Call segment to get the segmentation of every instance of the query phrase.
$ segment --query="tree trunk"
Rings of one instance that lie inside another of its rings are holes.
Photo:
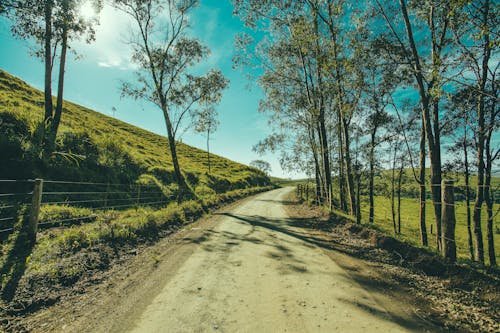
[[[442,234],[441,222],[442,208],[441,183],[442,179],[441,160],[440,137],[438,102],[434,100],[433,105],[433,125],[434,141],[432,150],[430,150],[431,168],[431,189],[434,205],[433,203],[436,219],[436,241],[439,249],[442,244],[441,238]]]
[[[397,150],[395,145],[394,150],[393,160],[392,167],[391,188],[391,212],[393,227],[394,233],[397,234],[397,230],[395,212],[395,172],[396,154]]]
[[[420,184],[419,188],[420,194],[419,198],[420,204],[420,227],[422,246],[428,246],[428,238],[426,226],[426,181],[425,177],[426,173],[426,163],[425,130],[423,124],[421,128],[420,147],[420,174],[419,176],[420,180]]]
[[[397,220],[398,230],[398,234],[401,234],[401,189],[403,174],[403,160],[401,160],[400,169],[399,168],[398,179],[397,195],[398,205],[398,213]]]
[[[209,175],[211,171],[210,158],[210,151],[209,147],[210,133],[210,127],[209,125],[207,132],[207,155],[208,167],[208,171]]]
[[[342,211],[347,212],[347,204],[346,197],[345,184],[346,178],[345,180],[344,165],[344,152],[343,145],[344,147],[343,138],[341,127],[342,127],[341,122],[341,115],[340,108],[337,108],[337,117],[338,125],[337,129],[338,133],[339,153],[339,162],[338,160],[339,168],[339,185],[340,203]]]
[[[316,203],[316,205],[320,206],[320,199],[319,199],[321,194],[320,191],[320,181],[319,166],[317,160],[317,158],[315,158],[315,177],[316,189],[315,193],[316,199],[315,197]]]
[[[431,178],[431,190],[437,230],[436,233],[436,243],[439,250],[441,247],[441,192],[440,188],[441,184],[441,162],[439,140],[439,124],[434,123],[434,129],[431,124],[431,120],[429,102],[429,95],[427,94],[424,76],[417,48],[415,42],[405,0],[400,0],[400,4],[412,55],[414,75],[417,82],[422,112],[422,118],[425,129],[429,151]],[[436,120],[437,107],[434,114],[434,120]]]
[[[325,121],[324,91],[323,90],[324,88],[322,76],[322,64],[323,66],[322,58],[320,54],[318,13],[314,10],[314,29],[316,40],[316,49],[315,55],[316,61],[317,91],[317,105],[319,113],[318,115],[319,129],[319,137],[321,149],[325,182],[325,193],[329,210],[332,210],[333,206],[333,200],[332,187],[330,163],[328,143],[328,138]]]
[[[370,150],[369,159],[369,169],[370,167],[369,174],[369,223],[372,224],[374,223],[374,170],[375,158],[374,154],[375,148],[376,128],[375,126],[373,130],[371,133]]]
[[[175,139],[173,133],[173,129],[166,107],[163,110],[164,117],[167,129],[168,139],[170,152],[173,165],[174,169],[174,175],[176,179],[176,182],[179,188],[179,193],[176,200],[180,203],[184,198],[188,194],[189,190],[181,171],[178,161]]]
[[[442,246],[441,246],[443,257],[450,260],[452,262],[456,262],[456,252],[455,231],[456,219],[455,215],[454,196],[454,192],[453,181],[443,181],[442,186],[443,207],[442,214]]]
[[[67,23],[63,28],[60,61],[59,72],[57,101],[54,118],[52,123],[51,134],[52,138],[51,139],[53,144],[55,144],[55,140],[57,135],[58,129],[60,122],[63,109],[63,94],[64,86],[65,68],[66,62],[67,44],[68,36]]]
[[[325,193],[328,205],[328,209],[330,210],[333,208],[332,203],[332,191],[331,172],[330,167],[329,154],[326,129],[324,115],[324,110],[320,112],[319,126],[320,124],[320,141],[322,148],[321,148],[323,164],[323,167],[325,175]]]
[[[481,223],[481,213],[484,196],[484,171],[485,167],[484,162],[485,122],[484,118],[484,96],[479,92],[478,113],[478,130],[477,155],[477,182],[476,197],[474,205],[473,220],[474,236],[476,245],[475,250],[475,259],[484,265],[484,253],[482,232]]]
[[[361,206],[360,202],[361,194],[361,175],[359,171],[357,171],[356,180],[356,202],[358,203],[356,207],[356,223],[360,225],[362,217],[361,212]]]
[[[343,137],[345,145],[344,148],[346,170],[347,182],[347,188],[349,196],[349,211],[351,215],[355,216],[356,207],[356,203],[354,183],[354,177],[352,167],[352,163],[350,153],[350,143],[348,125],[344,115],[342,115],[342,119]]]
[[[468,247],[471,260],[474,260],[474,253],[473,238],[471,228],[471,219],[470,196],[470,180],[469,182],[470,175],[468,157],[467,138],[467,134],[468,118],[466,114],[466,123],[464,126],[464,133],[463,146],[465,175],[464,173],[465,180],[465,184],[466,208],[467,230],[468,234]]]
[[[53,112],[52,91],[52,51],[51,47],[52,33],[52,7],[53,5],[52,0],[46,0],[44,8],[45,24],[44,48],[45,64],[45,72],[44,101],[45,112],[44,117],[44,128],[48,129],[52,121]],[[44,135],[47,139],[47,134],[45,130]]]
[[[491,191],[491,180],[492,158],[491,154],[490,145],[491,135],[492,129],[489,129],[490,132],[486,141],[486,145],[485,149],[486,153],[486,164],[485,177],[484,196],[484,200],[486,204],[487,212],[487,228],[488,254],[490,266],[496,266],[496,259],[494,243],[493,218],[493,205],[494,201],[492,195],[493,197],[493,191]]]
[[[487,210],[487,230],[488,254],[490,266],[497,266],[494,242],[493,217],[494,218],[493,210],[494,201],[494,192],[491,187],[491,175],[493,162],[500,150],[492,152],[491,141],[496,124],[496,118],[500,111],[496,108],[497,103],[497,99],[492,99],[489,111],[489,117],[487,135],[485,139],[486,164],[485,169],[485,175],[484,198]],[[492,79],[492,92],[495,97],[497,96],[497,90],[495,81]]]

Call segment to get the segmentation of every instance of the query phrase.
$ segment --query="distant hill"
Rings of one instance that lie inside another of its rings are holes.
[[[0,70],[0,147],[2,163],[0,163],[0,179],[22,179],[38,177],[75,181],[104,181],[114,183],[132,183],[140,179],[147,182],[159,182],[165,186],[173,182],[173,171],[166,137],[161,136],[70,102],[65,101],[60,130],[58,134],[56,152],[49,162],[40,160],[40,152],[36,143],[40,132],[39,128],[43,115],[43,93],[4,71]],[[182,143],[178,143],[178,153],[181,167],[192,187],[207,190],[207,187],[218,193],[241,188],[268,185],[270,181],[266,175],[255,169],[216,155],[211,155],[212,171],[208,176],[206,152]]]

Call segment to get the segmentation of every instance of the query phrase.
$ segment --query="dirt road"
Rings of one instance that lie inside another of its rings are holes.
[[[379,303],[318,247],[310,243],[306,237],[296,237],[283,207],[285,195],[292,189],[288,188],[264,193],[230,211],[219,215],[213,229],[204,231],[193,238],[183,238],[197,244],[197,248],[177,269],[140,315],[128,324],[130,332],[386,332],[406,332],[413,331],[395,323],[383,305]]]
[[[304,228],[304,220],[287,218],[285,205],[290,204],[286,198],[294,188],[285,188],[264,193],[235,203],[210,217],[188,226],[171,239],[166,239],[139,254],[129,267],[116,272],[108,284],[84,295],[89,301],[80,301],[69,319],[67,313],[68,305],[61,305],[59,323],[54,326],[39,327],[33,331],[98,332],[274,332],[431,332],[438,331],[411,315],[411,305],[386,294],[381,288],[369,288],[370,277],[365,278],[364,288],[336,263],[347,260],[358,272],[367,266],[364,262],[322,246],[313,230]],[[51,318],[58,315],[52,309]]]

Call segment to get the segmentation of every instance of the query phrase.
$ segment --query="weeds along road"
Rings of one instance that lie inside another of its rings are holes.
[[[160,260],[153,274],[136,283],[120,294],[130,292],[121,301],[113,306],[114,310],[93,327],[89,326],[90,318],[79,319],[81,331],[130,332],[364,332],[415,332],[426,331],[417,324],[409,324],[387,312],[386,306],[356,282],[318,246],[303,231],[297,232],[297,220],[289,220],[283,205],[287,204],[286,197],[294,188],[284,188],[264,193],[245,200],[229,209],[211,217],[209,223],[196,224],[181,235],[178,242],[172,243],[164,260]],[[79,329],[67,327],[72,331]]]

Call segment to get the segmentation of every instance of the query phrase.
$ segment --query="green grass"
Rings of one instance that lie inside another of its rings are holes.
[[[58,138],[58,150],[62,153],[54,155],[49,166],[43,164],[37,158],[38,151],[33,147],[36,140],[37,130],[43,116],[43,93],[0,69],[0,147],[2,151],[2,164],[0,168],[0,178],[26,178],[35,177],[93,181],[111,180],[117,183],[134,182],[143,175],[155,177],[165,184],[171,183],[173,179],[171,158],[166,137],[161,136],[70,102],[65,102]],[[207,175],[207,163],[206,152],[182,143],[177,144],[180,165],[192,187],[206,186],[218,193],[251,186],[269,185],[269,179],[260,171],[216,155],[211,156],[211,174]],[[77,156],[68,158],[66,154]]]
[[[160,232],[166,230],[178,227],[204,215],[209,207],[214,207],[270,188],[254,188],[234,190],[199,201],[187,201],[180,203],[173,202],[161,209],[155,209],[144,207],[122,211],[95,211],[96,216],[93,222],[75,225],[64,228],[49,229],[41,232],[32,254],[26,259],[28,275],[42,276],[56,283],[72,283],[78,279],[78,275],[83,273],[84,267],[78,266],[59,266],[60,257],[69,257],[81,250],[100,245],[112,246],[114,248],[152,241],[159,237]],[[73,214],[78,215],[82,213],[78,208],[55,208],[50,206],[43,208],[47,211],[41,215],[45,217],[63,214],[65,218],[71,210]]]
[[[25,210],[27,206],[16,201],[15,212],[7,212],[20,215],[18,220],[9,225],[3,224],[2,228],[15,227],[14,232],[0,240],[0,295],[5,301],[14,298],[17,285],[27,271],[28,280],[37,276],[50,283],[49,289],[57,284],[72,285],[84,272],[107,267],[93,267],[99,264],[90,259],[84,263],[79,259],[83,249],[92,249],[101,246],[112,252],[123,246],[153,241],[164,231],[194,220],[206,213],[208,209],[272,187],[269,178],[261,171],[216,155],[211,155],[211,173],[207,174],[207,152],[178,142],[178,155],[181,168],[188,183],[196,195],[196,199],[180,203],[172,202],[156,208],[140,207],[118,211],[104,211],[96,208],[61,205],[42,205],[39,223],[66,220],[73,220],[56,224],[57,228],[48,228],[41,224],[36,244],[31,244],[23,227],[27,226]],[[120,184],[120,188],[135,188],[129,184],[138,184],[152,186],[151,192],[162,193],[165,198],[173,198],[177,189],[174,183],[172,163],[166,138],[70,102],[64,102],[64,110],[56,144],[56,153],[47,158],[41,158],[40,127],[43,115],[43,93],[0,69],[0,179],[28,179],[36,177],[45,179]],[[81,191],[82,187],[68,187],[46,183],[46,191]],[[10,186],[3,182],[1,192],[30,192],[30,188]],[[96,185],[95,191],[105,191]],[[83,221],[78,221],[83,217],[91,217]],[[133,197],[137,192],[126,194]],[[93,190],[90,185],[85,190]]]
[[[406,198],[402,198],[401,205],[401,235],[396,236],[415,245],[421,245],[420,237],[419,204],[418,199]],[[462,259],[470,259],[468,247],[468,237],[466,223],[466,209],[465,202],[460,201],[455,203],[456,211],[456,234],[457,256]],[[374,224],[384,232],[394,236],[391,211],[391,202],[390,198],[382,196],[375,196],[374,200],[375,214],[375,219]],[[430,235],[430,229],[435,220],[432,201],[427,200],[426,213],[427,228],[430,247],[436,251],[436,243],[435,238],[436,230],[434,225],[433,229],[434,233]],[[499,233],[498,216],[494,226],[494,239],[497,262],[500,260],[500,231]],[[368,223],[369,208],[368,197],[362,197],[362,223]],[[482,216],[483,241],[486,249],[486,209],[483,205]],[[498,210],[499,204],[494,205],[494,211]],[[486,260],[488,263],[487,252],[485,252]]]

